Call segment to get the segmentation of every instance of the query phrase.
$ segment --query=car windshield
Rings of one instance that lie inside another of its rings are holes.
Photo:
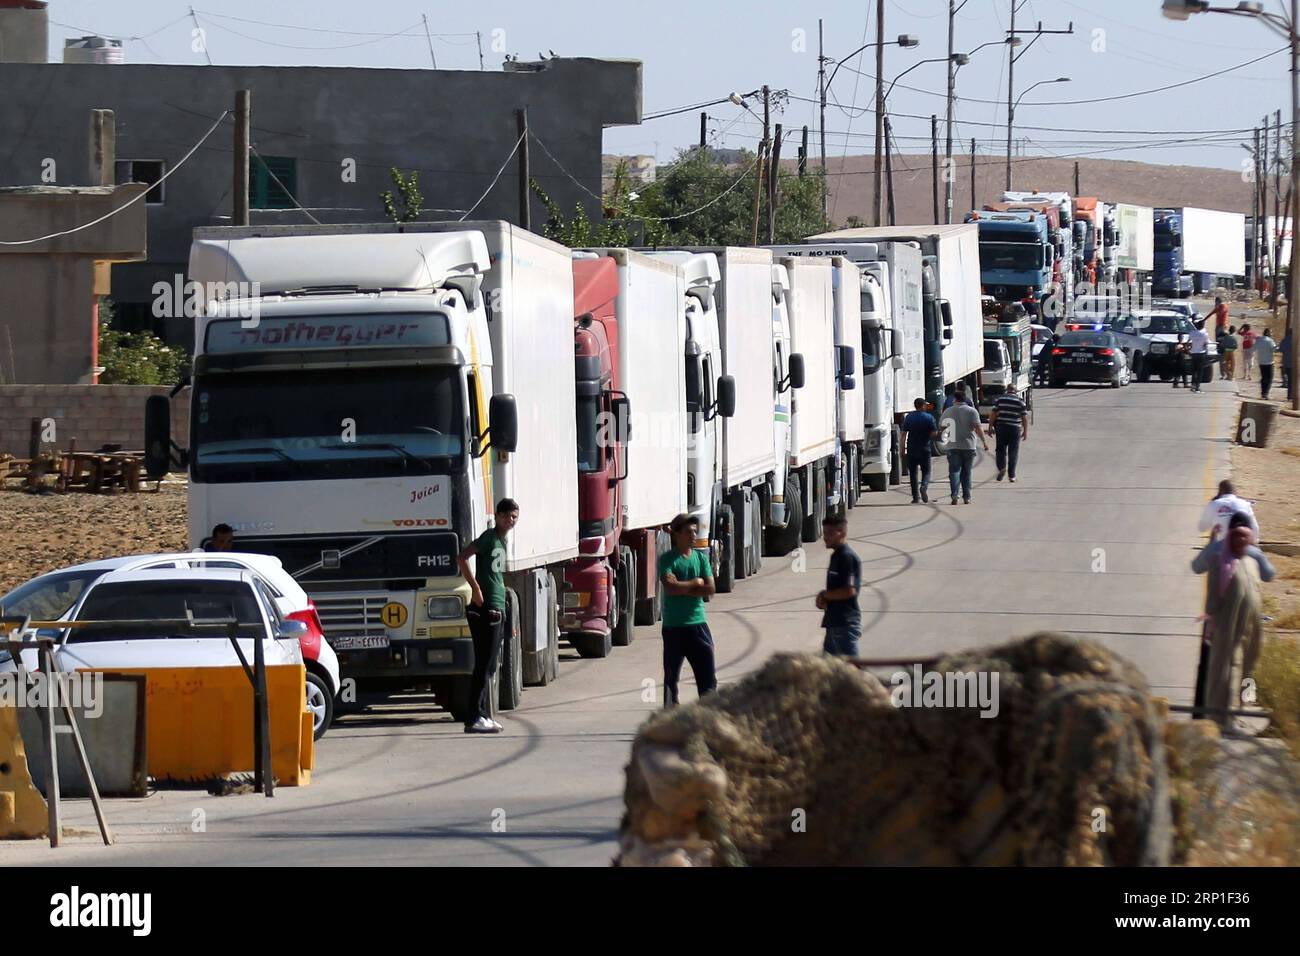
[[[464,424],[459,373],[448,365],[357,369],[315,368],[285,371],[208,374],[194,383],[192,420],[194,480],[213,483],[375,477],[446,473],[464,452]]]
[[[1077,347],[1100,348],[1109,347],[1111,344],[1109,336],[1104,334],[1077,332],[1071,332],[1062,336],[1056,344],[1060,347]]]
[[[1139,334],[1189,334],[1194,330],[1191,324],[1185,317],[1177,315],[1160,315],[1142,316],[1133,316],[1132,323],[1135,331]]]
[[[58,572],[44,575],[27,582],[0,598],[0,608],[6,616],[27,616],[35,620],[58,620],[71,609],[89,585],[107,572],[107,567],[93,570],[82,570]]]
[[[172,637],[208,637],[227,640],[225,628],[190,626],[185,620],[228,620],[233,616],[239,623],[241,637],[265,636],[265,626],[251,587],[244,582],[199,580],[192,581],[129,581],[104,583],[92,589],[79,609],[75,620],[98,623],[92,627],[73,629],[68,640],[73,644],[132,639],[154,639]]]

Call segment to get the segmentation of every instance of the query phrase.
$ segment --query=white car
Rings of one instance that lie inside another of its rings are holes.
[[[306,627],[299,639],[302,659],[306,670],[306,699],[313,716],[314,734],[317,740],[325,734],[333,719],[335,699],[341,688],[339,665],[335,652],[325,639],[314,604],[295,579],[284,570],[279,559],[273,556],[238,552],[178,552],[117,557],[64,568],[33,579],[0,598],[0,606],[7,615],[25,615],[38,620],[72,620],[91,585],[109,573],[132,570],[190,569],[195,571],[240,570],[253,574],[265,587],[279,614],[285,619],[301,622]]]
[[[1147,382],[1153,373],[1158,374],[1162,381],[1170,381],[1175,374],[1177,347],[1180,339],[1187,341],[1194,329],[1192,323],[1179,312],[1164,310],[1138,310],[1121,315],[1110,326],[1126,356],[1133,374],[1141,382]],[[1217,345],[1211,335],[1207,344],[1207,353],[1202,372],[1202,382],[1210,381],[1214,366],[1218,361]]]
[[[54,659],[58,671],[69,672],[85,669],[239,666],[239,658],[223,629],[202,626],[201,622],[235,618],[239,626],[237,640],[246,660],[253,661],[254,641],[261,640],[267,666],[302,663],[299,637],[307,625],[283,617],[263,581],[247,570],[203,570],[175,567],[167,569],[107,571],[89,583],[68,621],[96,622],[94,627],[64,629]],[[29,672],[38,669],[35,648],[22,651],[22,664]],[[0,667],[11,672],[17,668],[7,653]]]

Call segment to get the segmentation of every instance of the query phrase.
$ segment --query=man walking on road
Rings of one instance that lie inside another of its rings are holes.
[[[957,505],[959,486],[965,504],[971,503],[971,474],[976,453],[976,440],[980,443],[987,453],[988,447],[982,428],[979,414],[973,406],[967,403],[966,386],[964,382],[958,382],[954,391],[955,403],[942,414],[940,422],[941,441],[948,459],[951,505]]]
[[[471,588],[471,603],[466,612],[474,647],[474,665],[469,688],[469,704],[465,721],[465,733],[501,733],[503,726],[491,718],[490,679],[497,669],[502,648],[504,615],[506,600],[503,574],[507,558],[506,537],[519,520],[519,505],[511,498],[502,498],[496,507],[494,527],[487,529],[457,556],[461,574]],[[469,563],[471,557],[475,558],[475,569],[471,570]]]
[[[911,486],[911,503],[928,502],[928,487],[931,477],[931,441],[938,433],[934,417],[925,410],[926,404],[925,399],[918,397],[914,402],[914,411],[905,416],[901,425],[905,440],[905,459]]]
[[[823,610],[822,627],[826,630],[823,647],[825,653],[837,656],[857,657],[861,626],[861,619],[857,599],[861,576],[860,559],[847,543],[848,531],[847,519],[843,514],[827,516],[823,522],[823,542],[832,553],[827,570],[826,589],[816,595],[816,607]]]
[[[1189,351],[1190,345],[1186,339],[1185,333],[1178,333],[1176,342],[1173,347],[1172,361],[1173,365],[1173,388],[1188,387],[1188,371],[1190,363]]]
[[[1232,380],[1235,376],[1235,357],[1239,344],[1236,334],[1236,326],[1231,326],[1217,337],[1217,341],[1220,358],[1220,380]]]
[[[1254,350],[1260,373],[1261,396],[1264,401],[1268,399],[1273,380],[1275,354],[1277,350],[1277,345],[1271,337],[1271,330],[1266,328],[1261,336],[1256,340]]]
[[[1202,324],[1195,325],[1190,337],[1191,373],[1191,390],[1200,393],[1205,364],[1208,354],[1208,345],[1209,337]]]
[[[1023,400],[1017,395],[1014,383],[1007,385],[1006,393],[998,398],[990,414],[988,433],[996,437],[996,461],[998,482],[1009,474],[1009,479],[1013,484],[1017,479],[1016,474],[1021,440],[1028,439],[1028,410]]]
[[[683,660],[689,661],[701,697],[716,689],[714,648],[711,633],[705,619],[704,598],[716,592],[709,558],[706,552],[695,550],[694,544],[699,532],[699,519],[683,512],[677,515],[669,525],[674,548],[659,557],[657,571],[665,591],[662,615],[663,661],[666,706],[675,706],[679,703],[678,680]]]

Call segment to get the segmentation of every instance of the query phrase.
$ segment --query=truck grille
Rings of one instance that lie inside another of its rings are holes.
[[[314,596],[313,599],[325,633],[329,637],[372,636],[383,636],[387,630],[382,619],[382,610],[387,601],[386,596],[374,595],[345,597],[332,597]]]

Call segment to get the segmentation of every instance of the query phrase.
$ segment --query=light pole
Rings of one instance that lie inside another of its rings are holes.
[[[973,54],[988,46],[1008,46],[1013,48],[1021,45],[1022,41],[1019,36],[1011,36],[1004,40],[992,41],[981,44],[966,54],[950,52],[949,61],[946,113],[946,132],[945,169],[946,173],[945,200],[945,222],[951,225],[954,202],[953,148],[953,117],[955,101],[955,84],[957,71],[963,66],[968,65]],[[953,15],[965,4],[952,8],[950,3],[950,20],[949,47],[951,52]]]
[[[900,34],[895,41],[874,41],[863,45],[837,61],[836,65],[829,78],[821,82],[819,98],[820,106],[821,146],[823,176],[826,176],[825,115],[827,96],[830,86],[842,65],[854,56],[869,48],[876,47],[882,50],[884,46],[896,45],[902,48],[913,48],[919,46],[919,40],[915,35]],[[875,154],[875,175],[879,184],[881,152],[880,147],[881,125],[880,111],[878,109]],[[831,60],[819,53],[819,80],[825,76],[825,64]],[[823,220],[827,219],[826,200],[827,188],[823,182]],[[878,199],[880,191],[877,185],[876,225],[879,225],[879,208]]]
[[[1037,86],[1054,83],[1070,82],[1070,77],[1059,77],[1054,79],[1041,81],[1033,84],[1024,90],[1010,105],[1008,111],[1007,138],[1006,167],[1006,188],[1009,192],[1013,186],[1012,171],[1012,140],[1015,108],[1023,97]]]
[[[1287,211],[1292,223],[1292,239],[1288,281],[1288,326],[1292,335],[1291,354],[1283,359],[1290,362],[1291,409],[1300,412],[1300,382],[1296,382],[1296,372],[1300,370],[1300,348],[1294,309],[1295,304],[1300,297],[1300,283],[1296,280],[1300,257],[1295,226],[1298,218],[1294,211],[1300,204],[1300,89],[1300,34],[1296,31],[1300,22],[1300,0],[1289,0],[1289,16],[1265,12],[1261,2],[1241,2],[1234,8],[1212,6],[1204,0],[1163,0],[1162,11],[1167,18],[1186,21],[1192,14],[1210,12],[1252,17],[1288,40],[1291,56],[1292,112],[1290,175],[1293,204]]]

